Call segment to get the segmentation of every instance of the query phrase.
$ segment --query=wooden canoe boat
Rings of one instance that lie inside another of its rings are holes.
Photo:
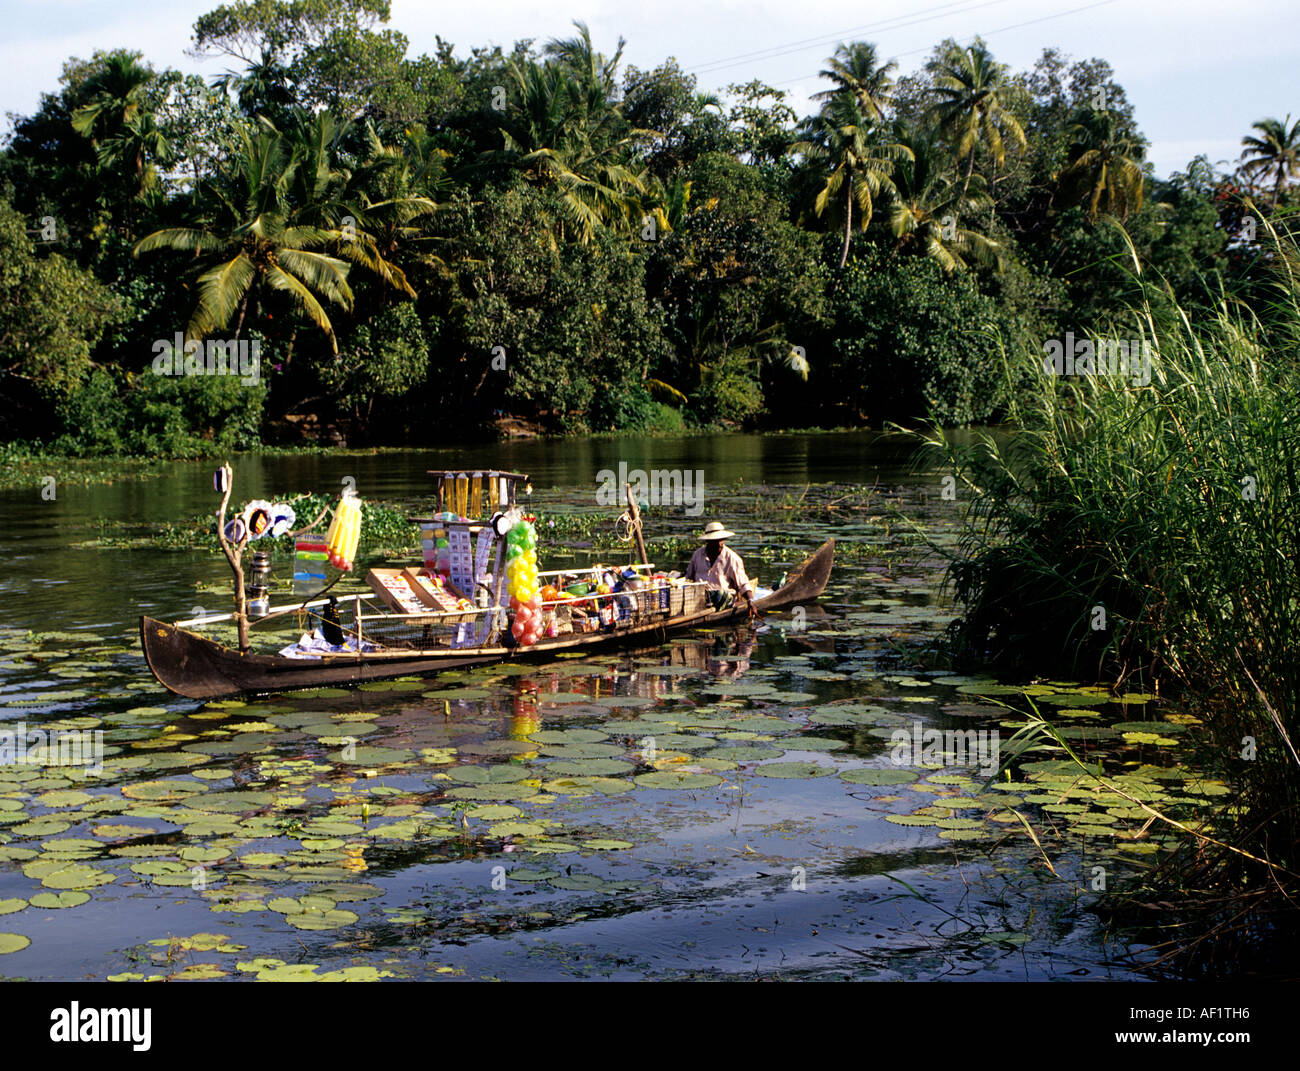
[[[378,650],[361,653],[324,654],[315,660],[243,652],[178,626],[142,616],[140,624],[142,645],[147,663],[158,681],[172,692],[192,699],[210,699],[246,693],[265,693],[333,685],[348,685],[368,681],[506,661],[543,660],[554,652],[609,646],[650,646],[667,634],[691,628],[714,626],[746,619],[744,606],[717,611],[709,610],[603,632],[572,634],[543,639],[530,647],[486,646],[482,647]],[[756,611],[781,611],[818,598],[825,589],[833,564],[834,540],[830,539],[793,571],[781,587],[755,603]]]

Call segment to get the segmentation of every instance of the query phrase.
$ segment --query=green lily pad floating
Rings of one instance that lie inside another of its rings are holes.
[[[568,891],[598,891],[604,889],[606,884],[605,880],[595,875],[585,874],[572,874],[550,879],[549,884],[556,888]]]
[[[546,827],[537,823],[514,821],[506,821],[493,824],[488,830],[489,836],[496,837],[521,836],[538,836],[546,832]]]
[[[547,881],[560,876],[560,872],[555,870],[520,867],[507,872],[507,879],[524,882],[540,882]]]
[[[544,790],[551,793],[563,795],[588,795],[592,794],[615,795],[634,791],[635,785],[628,780],[598,776],[576,776],[557,779],[543,783]]]
[[[336,905],[335,901],[321,894],[309,894],[301,897],[279,897],[268,901],[267,905],[270,911],[286,915],[297,914],[309,911],[325,911],[332,910]]]
[[[852,784],[877,786],[902,784],[916,781],[918,776],[916,771],[898,768],[860,768],[842,771],[839,775],[842,780]]]
[[[1030,935],[1025,933],[1003,932],[989,932],[980,936],[980,941],[984,943],[990,943],[1018,945],[1027,943],[1030,939]]]
[[[1057,694],[1043,697],[1042,702],[1051,705],[1061,707],[1083,707],[1103,705],[1113,701],[1113,697],[1106,694],[1084,693],[1071,693]]]
[[[446,796],[455,799],[478,800],[502,800],[527,798],[537,794],[539,790],[533,785],[520,783],[518,784],[487,784],[467,786],[458,786],[447,791]]]
[[[42,843],[42,847],[46,852],[61,853],[74,853],[89,852],[95,855],[105,847],[94,839],[72,837],[47,840]]]
[[[625,850],[634,847],[634,843],[622,840],[605,838],[595,838],[582,842],[583,847],[594,850],[606,851],[613,850]]]
[[[328,911],[318,912],[307,912],[285,916],[287,922],[298,929],[313,931],[321,931],[337,929],[350,925],[358,921],[358,915],[351,911],[336,908]]]
[[[321,687],[323,688],[307,689],[296,691],[293,694],[295,698],[339,698],[348,696],[350,694],[348,690],[339,688]]]
[[[445,772],[452,780],[463,784],[510,783],[524,780],[531,776],[531,771],[522,767],[507,765],[495,765],[493,766],[458,766]]]
[[[198,782],[175,780],[141,781],[121,788],[122,795],[131,799],[166,802],[179,800],[208,791],[208,786]]]
[[[754,762],[778,758],[785,753],[782,749],[772,747],[752,745],[738,745],[715,748],[705,753],[705,757],[735,763]]]
[[[471,687],[438,691],[427,691],[422,693],[423,698],[434,700],[474,700],[488,698],[492,693],[487,689]]]
[[[936,825],[938,821],[936,817],[928,815],[902,814],[886,816],[886,821],[896,825],[920,827]]]
[[[360,882],[338,882],[330,884],[323,884],[317,887],[317,894],[341,902],[352,902],[368,900],[383,895],[383,889],[373,884]]]
[[[787,750],[794,751],[818,751],[825,752],[843,749],[847,746],[844,742],[837,739],[807,736],[794,736],[783,741],[787,746]]]
[[[171,860],[153,860],[135,864],[130,867],[132,872],[143,876],[154,877],[171,874],[186,873],[188,869],[184,864]]]
[[[1167,735],[1182,733],[1187,731],[1188,725],[1163,721],[1128,721],[1113,724],[1110,728],[1123,733],[1136,732],[1157,733]]]
[[[80,891],[66,891],[57,893],[40,893],[33,896],[30,901],[32,906],[44,909],[61,909],[77,907],[88,902],[91,898],[87,893]]]
[[[559,775],[563,778],[589,779],[594,778],[608,778],[629,773],[635,768],[633,764],[613,759],[577,759],[573,760],[557,760],[547,764],[539,771],[547,775]]]
[[[468,817],[490,822],[501,821],[520,816],[524,812],[519,808],[511,805],[485,804],[473,808],[466,812]]]
[[[94,797],[87,793],[77,790],[54,790],[42,793],[36,797],[34,802],[41,806],[49,808],[60,808],[81,806],[92,801]]]
[[[0,899],[0,915],[5,915],[15,913],[22,910],[28,906],[28,901],[21,898],[10,898],[8,899]]]
[[[754,772],[760,776],[773,778],[792,779],[811,779],[830,775],[834,770],[830,767],[814,763],[792,761],[786,762],[765,763],[755,768]]]
[[[376,731],[378,727],[367,723],[356,722],[352,723],[322,723],[310,725],[303,728],[307,733],[316,737],[323,743],[327,745],[336,745],[345,744],[355,739]]]
[[[721,682],[699,689],[705,694],[725,696],[764,696],[778,691],[775,687],[771,685],[735,681],[733,682]]]
[[[31,943],[30,938],[22,935],[9,933],[0,933],[0,955],[17,952],[28,947]]]
[[[420,690],[426,687],[426,682],[420,681],[390,680],[392,681],[377,681],[364,683],[357,686],[360,691],[387,692],[404,692]]]
[[[578,692],[546,692],[538,694],[537,699],[538,703],[564,704],[586,702],[593,698],[589,695]]]
[[[116,876],[79,863],[73,863],[66,865],[62,865],[41,877],[41,884],[47,888],[66,890],[83,890],[114,882]]]
[[[567,842],[545,839],[538,839],[527,842],[526,846],[529,851],[539,854],[564,854],[578,851],[578,845]]]
[[[411,750],[374,746],[356,746],[352,752],[352,758],[345,757],[343,750],[330,756],[333,761],[357,765],[385,765],[411,761],[417,757]]]
[[[617,758],[626,753],[627,749],[619,745],[591,742],[559,745],[553,744],[541,744],[538,750],[543,754],[566,760],[575,760],[605,758]],[[697,742],[694,746],[700,746]]]
[[[686,790],[711,788],[722,783],[722,779],[712,774],[696,773],[679,770],[662,770],[635,776],[634,781],[639,787],[650,789],[682,789]]]
[[[559,745],[600,743],[608,739],[608,734],[595,729],[570,729],[566,730],[545,730],[532,733],[528,739],[541,744]]]
[[[201,952],[234,953],[245,950],[247,945],[235,943],[232,937],[224,934],[200,933],[185,937],[172,937],[153,939],[147,942],[151,945],[166,948],[173,952]]]
[[[945,840],[966,841],[985,839],[993,835],[990,831],[982,828],[943,828],[938,833],[938,837]]]
[[[47,818],[41,817],[16,825],[12,827],[15,832],[28,837],[43,837],[52,836],[65,831],[70,828],[70,823],[53,817]]]

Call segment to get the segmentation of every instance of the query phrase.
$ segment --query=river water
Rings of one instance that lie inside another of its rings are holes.
[[[210,463],[177,463],[159,478],[1,495],[0,728],[103,732],[103,771],[9,759],[0,765],[0,978],[639,978],[744,977],[1025,979],[1134,977],[1126,943],[1102,934],[1093,912],[1098,858],[1118,884],[1156,842],[1116,835],[1140,817],[1045,762],[1016,784],[988,784],[999,742],[1011,737],[1022,690],[944,668],[938,641],[954,613],[942,596],[942,548],[953,546],[959,509],[900,439],[856,433],[510,442],[480,449],[236,458],[236,501],[302,491],[333,493],[350,477],[364,497],[428,509],[432,469],[487,467],[531,473],[544,561],[614,560],[598,538],[546,542],[547,518],[594,512],[602,469],[698,471],[706,489],[701,511],[655,504],[646,512],[652,554],[679,553],[707,519],[723,519],[759,582],[770,584],[829,535],[838,538],[837,566],[819,608],[682,638],[653,649],[206,705],[171,695],[153,681],[139,653],[139,614],[179,620],[229,582],[225,561],[210,553],[99,546],[102,533],[138,535],[215,509]],[[1187,726],[1143,695],[1124,702],[1074,682],[1037,682],[1029,693],[1061,713],[1077,745],[1141,747],[1142,769],[1158,770]],[[981,753],[899,756],[891,735],[971,729]],[[1006,801],[1060,835],[1033,846]],[[1128,741],[1122,722],[1160,718],[1153,740]],[[1219,791],[1197,781],[1180,798],[1190,807]]]

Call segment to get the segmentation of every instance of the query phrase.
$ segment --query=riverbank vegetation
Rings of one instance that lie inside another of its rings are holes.
[[[1020,348],[1091,325],[1134,295],[1122,265],[1130,251],[1187,302],[1209,289],[1258,308],[1262,222],[1294,206],[1300,124],[1265,118],[1247,136],[1241,167],[1225,174],[1200,157],[1166,180],[1154,177],[1138,121],[1108,63],[1047,50],[1030,70],[1012,71],[983,45],[941,41],[918,71],[904,75],[868,42],[846,42],[827,60],[817,113],[800,117],[780,90],[759,82],[703,87],[671,57],[648,71],[622,62],[622,43],[603,53],[581,25],[571,37],[465,51],[439,39],[431,53],[414,54],[381,0],[223,5],[196,21],[192,49],[229,62],[214,84],[119,49],[71,60],[34,114],[16,118],[0,157],[0,258],[7,297],[0,310],[0,440],[35,443],[62,455],[197,457],[273,443],[411,444],[494,431],[508,417],[540,432],[676,431],[697,427],[853,426],[932,415],[950,425],[1005,418],[1027,385],[1000,376],[992,339]],[[256,375],[167,375],[201,342],[204,359],[258,355]]]
[[[1209,763],[1234,788],[1231,833],[1222,843],[1199,841],[1178,859],[1157,900],[1196,918],[1178,948],[1208,974],[1220,976],[1234,956],[1275,967],[1294,951],[1294,902],[1300,887],[1300,722],[1300,664],[1293,655],[1300,632],[1300,526],[1300,435],[1294,403],[1300,387],[1300,252],[1294,231],[1270,227],[1255,309],[1220,293],[1180,304],[1170,286],[1132,262],[1133,304],[1106,332],[1143,341],[1152,353],[1150,383],[1114,376],[1040,377],[1019,392],[1016,437],[953,448],[938,434],[931,441],[958,478],[967,524],[949,574],[965,615],[957,634],[969,655],[1031,673],[1063,665],[1086,676],[1193,695],[1210,743]]]

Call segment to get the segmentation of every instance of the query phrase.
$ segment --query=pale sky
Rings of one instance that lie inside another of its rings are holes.
[[[840,40],[868,39],[907,73],[922,63],[933,45],[950,36],[964,42],[983,34],[997,58],[1018,70],[1030,67],[1044,47],[1057,46],[1076,59],[1107,58],[1134,105],[1158,175],[1166,176],[1203,151],[1214,161],[1235,161],[1251,123],[1266,116],[1300,115],[1300,6],[1289,0],[895,0],[869,4],[856,0],[717,0],[713,2],[578,0],[556,3],[515,0],[446,3],[441,0],[392,0],[391,26],[410,38],[410,56],[433,51],[437,33],[466,55],[472,46],[569,36],[573,18],[588,22],[598,49],[612,53],[620,34],[628,40],[624,61],[649,69],[673,55],[709,91],[756,78],[790,91],[799,114],[812,110],[807,98],[819,89],[817,73]],[[7,11],[0,46],[0,112],[32,113],[42,91],[53,91],[64,59],[118,46],[138,49],[157,68],[171,66],[212,77],[227,67],[222,59],[197,60],[185,55],[195,17],[219,5],[213,0],[41,0]]]

